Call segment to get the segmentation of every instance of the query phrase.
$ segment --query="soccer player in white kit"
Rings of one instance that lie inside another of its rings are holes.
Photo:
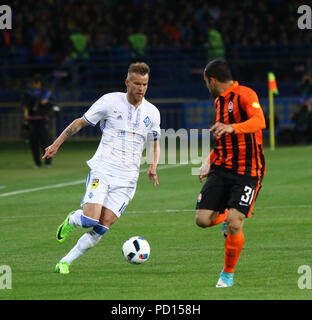
[[[95,126],[98,122],[103,134],[96,153],[87,163],[91,169],[86,182],[86,191],[81,203],[82,208],[70,213],[59,227],[56,236],[58,242],[62,243],[68,236],[74,227],[79,226],[85,228],[91,228],[91,230],[82,235],[75,246],[56,264],[55,271],[64,274],[69,273],[69,265],[89,249],[96,245],[104,234],[109,230],[110,226],[118,220],[133,197],[136,189],[142,153],[146,141],[153,141],[153,155],[147,173],[149,179],[156,187],[159,183],[156,171],[159,157],[160,115],[159,110],[144,98],[148,86],[150,66],[142,62],[130,64],[125,82],[127,89],[127,93],[115,92],[106,94],[97,100],[81,118],[75,119],[45,151],[43,158],[50,158],[54,156],[63,142],[68,138],[76,133],[83,127],[89,125]]]

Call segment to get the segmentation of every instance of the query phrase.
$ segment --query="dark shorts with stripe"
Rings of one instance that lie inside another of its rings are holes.
[[[203,209],[216,211],[222,213],[226,209],[234,208],[243,213],[247,217],[251,216],[254,204],[260,190],[262,179],[255,177],[240,175],[224,168],[219,166],[214,166],[210,171],[206,181],[198,197],[196,209]]]

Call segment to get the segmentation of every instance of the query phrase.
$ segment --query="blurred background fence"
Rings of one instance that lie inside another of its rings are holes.
[[[111,91],[125,91],[124,82],[128,66],[131,61],[130,54],[127,50],[108,49],[89,52],[89,59],[81,61],[68,61],[61,66],[50,64],[31,65],[23,62],[24,57],[18,55],[1,56],[2,65],[0,71],[3,79],[12,82],[21,81],[25,87],[29,78],[36,72],[44,73],[48,85],[53,91],[56,103],[62,107],[61,112],[54,117],[53,127],[54,135],[58,134],[76,117],[80,116],[102,95]],[[202,75],[203,69],[207,62],[206,51],[202,48],[165,48],[147,50],[144,60],[151,66],[151,75],[147,98],[159,107],[161,114],[162,128],[202,128],[209,127],[214,119],[213,103],[205,86]],[[265,113],[268,113],[267,86],[267,70],[272,70],[277,76],[279,95],[275,99],[277,119],[279,120],[277,129],[293,126],[292,115],[297,111],[302,99],[298,86],[300,82],[300,67],[304,65],[310,66],[312,57],[312,45],[296,46],[254,47],[227,48],[227,59],[230,63],[235,78],[242,84],[252,87],[258,94]],[[15,90],[5,85],[0,94],[0,140],[21,140],[21,126],[23,122],[23,113],[20,107],[21,90]],[[98,130],[91,128],[87,128],[76,137],[93,138],[99,135]]]

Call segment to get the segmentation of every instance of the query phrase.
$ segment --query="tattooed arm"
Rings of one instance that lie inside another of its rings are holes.
[[[81,118],[75,119],[59,136],[53,143],[53,144],[49,146],[45,149],[45,153],[42,158],[45,159],[51,158],[55,155],[62,143],[70,137],[77,133],[81,128],[89,124],[82,116]]]

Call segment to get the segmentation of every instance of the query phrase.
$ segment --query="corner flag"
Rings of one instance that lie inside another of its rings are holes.
[[[274,118],[274,94],[278,94],[278,90],[276,80],[274,73],[270,72],[268,74],[268,81],[269,101],[269,110],[270,130],[270,144],[271,150],[275,150],[275,137]]]

